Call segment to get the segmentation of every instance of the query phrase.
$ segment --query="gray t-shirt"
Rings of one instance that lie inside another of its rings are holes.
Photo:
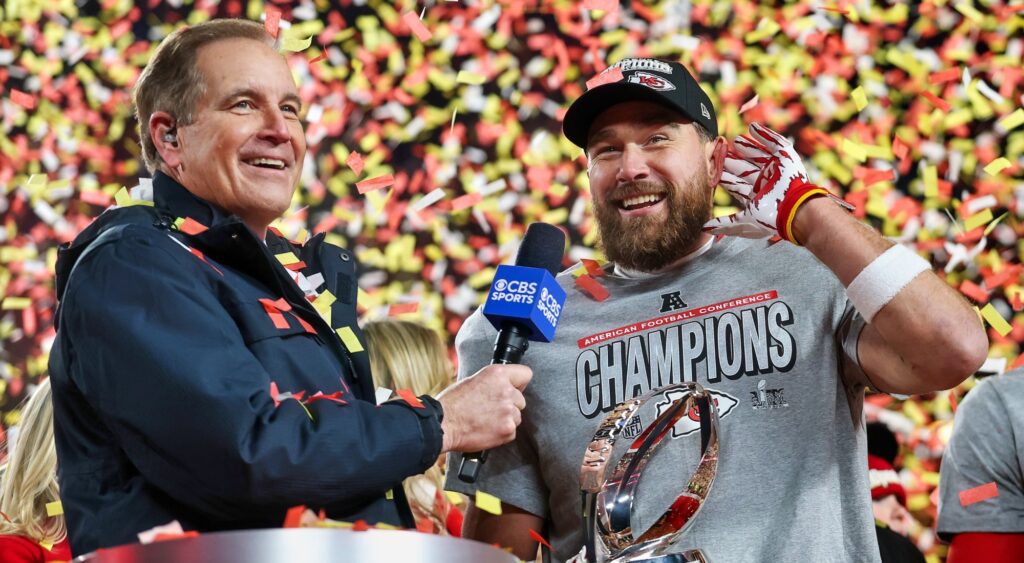
[[[584,451],[601,420],[617,403],[671,383],[695,381],[715,392],[720,416],[721,448],[717,478],[703,507],[676,545],[680,550],[699,547],[715,562],[808,561],[879,561],[867,473],[863,412],[863,373],[842,351],[854,350],[864,322],[851,306],[838,279],[808,252],[789,244],[724,237],[707,252],[676,268],[640,280],[610,274],[600,279],[611,295],[600,303],[581,293],[568,272],[557,278],[568,294],[554,342],[532,344],[524,359],[534,372],[516,441],[492,451],[478,482],[479,489],[545,519],[556,562],[572,557],[583,546],[579,470]],[[698,423],[684,416],[649,464],[639,484],[633,528],[636,536],[652,524],[681,492],[696,463],[699,441]],[[489,363],[496,332],[478,310],[469,318],[457,338],[461,378]],[[447,488],[469,494],[475,491],[455,476],[460,459],[452,456]],[[624,432],[624,438],[635,437],[654,415],[641,413]]]
[[[965,532],[1024,533],[1024,368],[1004,374],[987,378],[970,391],[956,412],[952,435],[943,456],[941,467],[938,534],[948,541],[952,535]],[[960,493],[994,482],[999,496],[962,506]]]

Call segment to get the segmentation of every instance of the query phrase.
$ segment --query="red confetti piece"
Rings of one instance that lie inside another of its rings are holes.
[[[473,206],[482,201],[483,197],[481,193],[469,193],[471,194],[466,194],[457,198],[452,201],[452,211],[459,211]]]
[[[945,112],[949,112],[952,106],[947,102],[939,98],[935,95],[927,91],[923,91],[922,95],[937,108]]]
[[[276,407],[280,406],[280,401],[278,398],[280,395],[280,391],[275,381],[271,381],[270,386],[270,395]]]
[[[400,398],[404,400],[410,405],[415,408],[425,408],[424,404],[420,400],[411,390],[407,389],[398,389],[394,392],[399,395]]]
[[[995,482],[991,482],[986,484],[959,492],[959,497],[961,505],[966,506],[994,498],[998,497],[998,490]]]
[[[587,294],[599,302],[606,300],[609,296],[609,292],[602,285],[589,275],[584,274],[576,279],[575,283],[579,287]]]
[[[389,307],[388,316],[394,316],[410,313],[415,313],[418,309],[418,301],[413,303],[405,303],[393,304]]]
[[[554,550],[546,539],[537,532],[531,528],[528,531],[531,538],[535,541],[539,542],[550,550]]]
[[[1007,369],[1007,371],[1011,371],[1019,367],[1024,366],[1024,353],[1021,353],[1010,365]]]
[[[951,407],[952,412],[955,414],[958,406],[958,400],[956,392],[957,390],[953,389],[949,391],[948,397]]]
[[[11,522],[11,520],[7,514],[2,511],[0,511],[0,516],[2,516],[6,522]]]
[[[897,137],[894,137],[892,147],[893,152],[895,156],[902,160],[908,156],[910,147]]]
[[[600,277],[605,275],[604,271],[597,261],[589,259],[581,259],[581,262],[587,271],[590,276],[596,277]]]
[[[292,271],[299,271],[307,266],[304,261],[300,261],[292,263],[293,264],[284,265],[285,268]]]
[[[265,12],[265,23],[264,23],[266,31],[273,37],[277,39],[279,31],[279,27],[281,16],[281,12],[279,9],[272,6],[267,6]]]
[[[988,292],[983,289],[978,285],[970,280],[965,280],[959,287],[960,292],[980,304],[986,303],[989,298]]]
[[[935,72],[930,75],[928,80],[930,84],[941,84],[959,80],[961,75],[961,70],[956,68],[952,68]]]
[[[357,176],[361,175],[364,168],[364,159],[361,154],[353,150],[346,159],[346,163],[353,171]]]
[[[300,527],[301,518],[306,509],[306,505],[299,505],[288,509],[284,522],[283,528],[296,528]]]
[[[223,276],[224,274],[220,270],[206,259],[204,254],[200,251],[192,247],[188,247],[189,252],[198,258],[212,268],[218,273]]]
[[[356,183],[357,190],[360,194],[364,194],[370,191],[386,188],[394,184],[394,180],[393,175],[387,174]]]
[[[1022,301],[1021,294],[1018,292],[1013,294],[1012,303],[1012,307],[1015,312],[1020,312],[1024,307],[1024,301]]]
[[[185,531],[181,533],[159,533],[154,536],[152,540],[152,543],[164,541],[173,540],[184,538],[198,537],[200,535],[198,531]]]
[[[624,79],[621,69],[618,67],[614,67],[599,74],[586,82],[586,86],[588,91],[604,84],[620,81]]]
[[[360,519],[353,523],[352,530],[358,532],[367,531],[371,528],[367,522],[362,519]]]
[[[599,10],[611,13],[617,11],[619,7],[619,0],[584,0],[583,7],[588,10]]]
[[[13,88],[10,93],[10,99],[12,102],[25,108],[31,110],[36,107],[36,101],[34,97],[29,94]]]
[[[432,38],[432,33],[428,30],[415,12],[408,12],[403,14],[402,18],[405,23],[421,42],[425,42]]]
[[[80,192],[79,197],[80,201],[93,205],[102,206],[109,206],[113,200],[107,193],[97,190],[93,190],[91,191],[86,191]]]
[[[895,174],[893,170],[884,170],[859,168],[855,172],[855,176],[860,177],[864,183],[865,187],[869,187],[877,183],[885,181],[890,181],[895,178]]]
[[[313,58],[309,60],[308,64],[311,65],[326,59],[327,57],[327,52],[325,48],[321,44],[321,50],[320,54]]]
[[[188,217],[187,216],[179,227],[179,230],[189,235],[197,235],[208,230],[206,226]]]
[[[347,401],[341,398],[343,391],[339,391],[329,394],[324,394],[321,390],[316,393],[303,402],[307,405],[323,400],[327,400],[342,405],[348,405]]]
[[[258,300],[277,329],[285,329],[289,328],[289,325],[275,302],[269,299],[263,298]]]

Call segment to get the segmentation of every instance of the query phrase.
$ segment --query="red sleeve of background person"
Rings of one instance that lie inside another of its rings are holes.
[[[68,561],[72,559],[67,539],[53,546],[52,550],[47,551],[36,542],[22,536],[6,535],[0,535],[0,563],[44,563],[54,561]]]
[[[948,554],[947,563],[1024,563],[1024,534],[1010,533],[960,533],[953,537]]]

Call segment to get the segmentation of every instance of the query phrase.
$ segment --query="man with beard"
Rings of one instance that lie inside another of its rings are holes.
[[[520,558],[533,559],[538,545],[530,529],[546,534],[553,548],[544,559],[562,561],[577,554],[583,544],[579,465],[600,421],[621,402],[674,383],[696,382],[712,391],[721,421],[718,475],[705,503],[671,551],[701,548],[711,561],[878,561],[868,484],[862,406],[865,387],[908,395],[947,388],[959,383],[981,364],[987,352],[986,336],[972,308],[912,251],[887,241],[852,217],[826,190],[809,183],[803,166],[790,141],[755,123],[750,135],[736,138],[732,152],[720,135],[711,101],[682,65],[650,59],[627,59],[606,70],[608,80],[576,99],[564,117],[564,135],[587,152],[594,209],[608,263],[600,280],[611,296],[598,303],[574,284],[573,268],[557,277],[568,295],[555,342],[532,349],[525,359],[537,375],[526,393],[528,405],[516,440],[493,451],[474,487],[449,476],[448,487],[463,492],[483,491],[502,499],[501,516],[469,507],[463,535],[511,547]],[[637,490],[631,528],[636,538],[667,510],[686,485],[695,457],[688,449],[699,427],[694,417],[684,417],[672,428],[670,441],[649,461]],[[468,320],[457,338],[461,378],[487,363],[495,334],[478,311]],[[720,183],[743,207],[734,215],[712,219],[713,192]],[[621,425],[624,443],[646,429],[654,417],[642,410]],[[673,397],[664,396],[656,407],[660,413]]]

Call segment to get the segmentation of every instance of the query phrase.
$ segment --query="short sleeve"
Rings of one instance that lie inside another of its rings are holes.
[[[472,484],[461,481],[458,475],[463,456],[458,453],[449,453],[445,489],[462,493],[472,498],[478,490],[496,496],[505,503],[542,517],[547,515],[547,491],[539,471],[536,449],[525,427],[529,424],[525,419],[515,440],[489,452],[487,461],[481,468],[476,484]],[[490,363],[496,331],[478,310],[468,318],[456,338],[456,345],[459,366],[458,373],[459,380],[465,379]]]
[[[1021,397],[1006,397],[1007,393],[1024,394],[1024,375],[995,376],[981,383],[970,392],[956,413],[953,432],[943,456],[941,468],[938,530],[940,537],[947,540],[957,533],[972,532],[1024,533],[1024,498],[1021,450],[1017,441],[1024,439],[1021,415],[1009,409],[1007,402],[1019,403]],[[960,493],[994,482],[999,496],[963,506]]]

